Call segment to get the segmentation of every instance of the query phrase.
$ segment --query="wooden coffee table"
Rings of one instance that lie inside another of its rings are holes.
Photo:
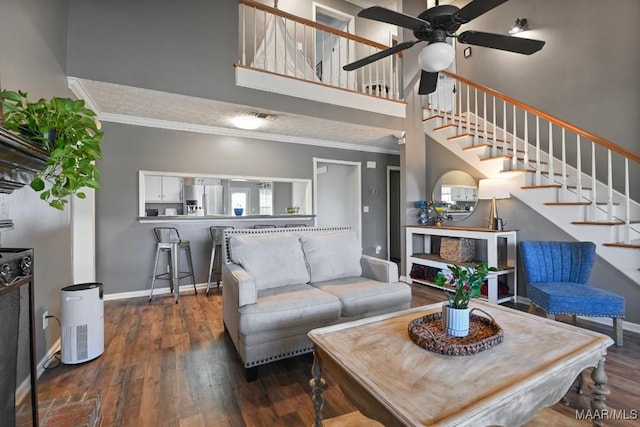
[[[504,341],[493,348],[468,356],[446,356],[426,350],[413,343],[408,335],[407,326],[410,320],[441,310],[441,303],[317,329],[308,334],[314,345],[314,360],[311,383],[316,414],[315,425],[321,427],[322,420],[324,372],[337,382],[345,394],[364,415],[387,426],[412,426],[419,425],[458,426],[521,425],[533,417],[538,410],[556,403],[565,395],[577,377],[586,368],[593,366],[592,409],[605,410],[605,397],[609,394],[604,366],[606,350],[613,342],[609,336],[504,307],[475,300],[469,306],[481,308],[490,314],[504,331]],[[602,420],[594,420],[594,425],[600,425]]]

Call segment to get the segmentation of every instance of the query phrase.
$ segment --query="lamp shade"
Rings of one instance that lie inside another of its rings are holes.
[[[438,72],[446,68],[452,64],[455,56],[455,51],[452,45],[445,42],[433,42],[424,47],[419,54],[418,59],[419,67],[423,70],[429,72]]]
[[[510,198],[509,186],[507,181],[503,179],[483,179],[479,181],[478,195],[478,199],[503,199]]]

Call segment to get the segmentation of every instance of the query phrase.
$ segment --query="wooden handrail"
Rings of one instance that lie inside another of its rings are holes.
[[[364,44],[383,50],[389,48],[389,46],[366,39],[322,24],[303,18],[297,16],[266,5],[249,0],[238,0],[239,4],[243,4],[254,8],[260,10],[268,12],[274,15],[282,17],[302,24],[352,40]]]
[[[474,87],[512,104],[521,109],[527,111],[544,119],[560,127],[568,130],[600,145],[629,159],[640,163],[640,155],[632,152],[604,138],[587,131],[563,120],[501,93],[468,79],[447,71],[441,71],[441,73],[464,83],[469,86]]]

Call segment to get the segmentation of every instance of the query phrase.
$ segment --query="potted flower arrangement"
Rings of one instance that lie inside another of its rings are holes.
[[[70,196],[75,195],[81,199],[86,197],[85,193],[79,190],[83,188],[99,188],[99,173],[94,161],[101,159],[100,141],[103,135],[99,128],[95,112],[85,106],[85,101],[54,97],[50,100],[41,99],[36,102],[29,101],[26,92],[18,91],[2,90],[1,95],[4,120],[3,126],[8,130],[17,134],[34,143],[42,146],[49,156],[43,170],[36,174],[30,184],[31,188],[40,193],[40,198],[56,209],[63,210]]]
[[[469,327],[469,303],[471,299],[477,297],[480,293],[480,289],[484,280],[488,275],[490,271],[497,271],[497,268],[488,266],[486,262],[482,262],[472,266],[447,265],[449,270],[439,271],[436,277],[435,283],[444,289],[447,296],[448,300],[443,306],[443,317],[444,327],[447,333],[454,336],[467,336]]]

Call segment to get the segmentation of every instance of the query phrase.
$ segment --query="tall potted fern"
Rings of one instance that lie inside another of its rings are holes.
[[[99,189],[99,172],[95,164],[96,160],[102,159],[100,144],[103,134],[100,130],[95,112],[85,106],[84,100],[54,97],[49,100],[41,99],[35,102],[28,101],[27,92],[19,91],[2,90],[1,94],[5,128],[43,147],[49,156],[45,168],[34,176],[30,184],[31,188],[40,194],[40,198],[56,209],[63,210],[72,195],[82,199],[86,198],[86,194],[81,190],[85,188]]]

